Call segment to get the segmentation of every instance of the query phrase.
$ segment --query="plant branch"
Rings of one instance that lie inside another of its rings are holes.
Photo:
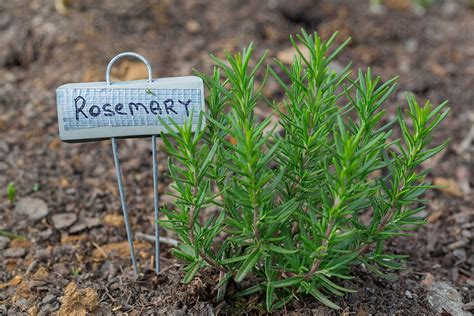
[[[197,248],[194,230],[195,205],[194,204],[190,206],[189,211],[188,225],[189,231],[189,238],[194,249]],[[228,271],[217,263],[217,262],[208,256],[200,246],[199,254],[202,259],[212,267],[222,272],[227,273]],[[198,189],[197,176],[194,171],[194,181],[195,181],[192,194],[194,198],[197,193]]]
[[[259,222],[258,224],[259,218],[258,206],[255,204],[254,203],[253,210],[253,220],[254,232],[256,241],[258,241],[260,239]]]
[[[327,253],[327,248],[329,239],[334,224],[334,220],[327,226],[325,234],[323,242],[322,240],[322,245],[324,250],[322,254],[320,256],[313,264],[309,272],[305,274],[305,279],[308,279],[316,273],[321,265],[323,256]]]

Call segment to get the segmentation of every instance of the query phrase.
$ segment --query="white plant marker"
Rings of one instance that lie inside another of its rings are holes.
[[[114,57],[107,66],[105,82],[77,83],[65,84],[56,89],[59,133],[62,141],[69,142],[81,142],[98,140],[111,139],[120,198],[130,250],[130,254],[134,272],[138,273],[133,244],[133,237],[129,220],[122,180],[122,176],[116,138],[145,137],[152,136],[153,183],[154,197],[155,244],[155,271],[160,272],[159,227],[158,221],[159,211],[157,150],[156,137],[161,133],[168,132],[157,117],[161,117],[166,123],[176,122],[178,125],[192,119],[192,128],[196,131],[199,115],[204,109],[204,93],[202,79],[194,76],[152,79],[152,70],[148,61],[141,55],[131,52],[125,52]],[[143,80],[111,83],[110,72],[114,63],[124,57],[133,57],[143,61],[148,70],[148,80]]]

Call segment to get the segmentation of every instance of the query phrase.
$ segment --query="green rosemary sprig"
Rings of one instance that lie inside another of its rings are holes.
[[[265,53],[252,65],[253,44],[236,55],[226,54],[225,61],[212,56],[216,65],[211,76],[200,73],[208,90],[206,114],[201,113],[197,131],[193,133],[192,123],[166,125],[169,133],[162,136],[169,155],[169,169],[176,198],[172,208],[163,210],[167,217],[161,224],[177,234],[181,242],[173,253],[186,262],[184,282],[189,282],[205,266],[220,271],[218,299],[223,299],[229,279],[240,282],[246,279],[253,285],[241,291],[240,296],[263,292],[268,311],[280,308],[299,295],[310,295],[331,308],[339,308],[331,299],[331,295],[342,295],[353,290],[340,286],[340,279],[352,279],[351,266],[362,263],[375,272],[382,275],[382,268],[400,269],[403,257],[384,252],[384,241],[413,229],[425,222],[418,215],[423,208],[422,196],[432,185],[424,180],[429,171],[423,168],[422,163],[445,148],[447,143],[430,148],[433,133],[449,113],[445,102],[434,108],[429,102],[420,107],[413,95],[407,94],[407,109],[398,108],[396,120],[387,121],[384,105],[396,89],[397,77],[383,82],[370,71],[359,70],[354,79],[350,73],[350,65],[338,73],[331,69],[331,63],[348,43],[334,47],[336,33],[325,42],[316,34],[310,35],[303,31],[291,41],[296,51],[294,62],[288,66],[275,59],[276,68],[263,68],[266,58]],[[268,74],[278,82],[284,95],[282,100],[270,100],[269,116],[261,119],[255,113],[256,107],[265,103],[261,92]],[[393,136],[393,129],[401,131],[400,139]],[[278,116],[278,124],[273,126],[272,116]],[[206,128],[200,129],[205,117],[207,122]],[[263,73],[263,83],[256,85]],[[301,43],[309,53],[303,52]]]

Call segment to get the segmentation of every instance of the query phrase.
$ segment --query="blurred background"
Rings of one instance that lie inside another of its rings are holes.
[[[339,43],[351,36],[351,44],[331,66],[337,70],[352,61],[355,68],[370,68],[385,80],[400,74],[400,92],[387,103],[389,113],[393,113],[396,104],[403,104],[403,92],[409,90],[421,99],[431,99],[435,104],[447,99],[453,111],[437,135],[437,140],[452,139],[448,149],[430,161],[432,181],[446,188],[430,192],[427,213],[429,224],[417,232],[415,239],[396,239],[391,246],[396,252],[409,253],[411,262],[400,280],[392,283],[374,279],[363,271],[355,282],[362,290],[346,297],[341,304],[350,312],[367,311],[427,313],[426,287],[440,280],[448,281],[456,290],[463,306],[472,301],[473,248],[472,238],[474,147],[474,2],[467,0],[359,0],[355,1],[333,0],[227,0],[217,1],[195,0],[103,0],[1,0],[0,8],[0,258],[0,314],[31,310],[47,314],[62,307],[59,299],[68,283],[72,282],[97,291],[101,308],[109,312],[127,298],[120,311],[161,306],[163,312],[182,309],[187,312],[202,312],[204,308],[211,308],[212,289],[206,281],[187,287],[178,284],[179,277],[162,280],[147,278],[147,300],[132,283],[125,285],[116,279],[130,270],[125,232],[121,215],[109,141],[81,144],[64,144],[58,138],[55,96],[55,88],[64,83],[104,80],[106,65],[113,56],[124,51],[134,51],[145,56],[152,64],[155,77],[190,75],[193,68],[209,73],[212,66],[209,52],[222,57],[224,49],[234,53],[254,41],[258,55],[268,49],[270,58],[275,57],[290,63],[294,54],[288,37],[303,28],[308,32],[317,31],[324,39],[339,30]],[[151,154],[149,139],[129,140],[119,142],[133,231],[148,234],[153,233]],[[114,67],[113,80],[131,80],[146,78],[146,68],[138,62],[126,60]],[[152,267],[152,244],[136,238],[141,270]],[[160,151],[161,204],[170,202],[166,172],[166,155]],[[178,276],[181,272],[169,252],[169,246],[163,245],[164,261],[171,274]],[[277,84],[271,80],[263,92],[269,97],[282,97]],[[308,312],[316,306],[301,301],[294,309]],[[178,287],[180,297],[162,297],[171,288],[175,294]],[[45,282],[31,284],[31,275]]]

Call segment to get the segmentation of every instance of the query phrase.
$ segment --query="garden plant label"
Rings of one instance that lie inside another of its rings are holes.
[[[61,140],[68,142],[78,142],[111,139],[112,147],[120,198],[127,236],[130,248],[130,254],[134,272],[138,273],[137,263],[134,255],[133,235],[128,215],[117,143],[117,138],[145,137],[151,135],[152,141],[154,208],[155,240],[155,271],[160,272],[160,255],[158,187],[157,136],[169,130],[165,127],[179,125],[191,121],[191,131],[204,127],[204,122],[200,120],[201,114],[204,109],[204,100],[203,81],[198,77],[192,76],[168,78],[152,79],[152,70],[148,61],[141,55],[131,52],[124,52],[112,58],[107,67],[104,82],[78,83],[65,84],[56,89],[59,133]],[[148,69],[148,80],[117,82],[112,83],[110,76],[111,68],[115,62],[124,57],[130,57],[140,59]]]
[[[103,82],[81,83],[71,83],[60,86],[57,90],[57,107],[59,132],[61,140],[69,142],[74,142],[105,139],[113,137],[123,138],[156,135],[166,131],[159,117],[169,124],[173,121],[180,125],[190,118],[195,125],[204,106],[203,82],[198,76],[154,79],[150,81],[144,80],[111,83]]]

